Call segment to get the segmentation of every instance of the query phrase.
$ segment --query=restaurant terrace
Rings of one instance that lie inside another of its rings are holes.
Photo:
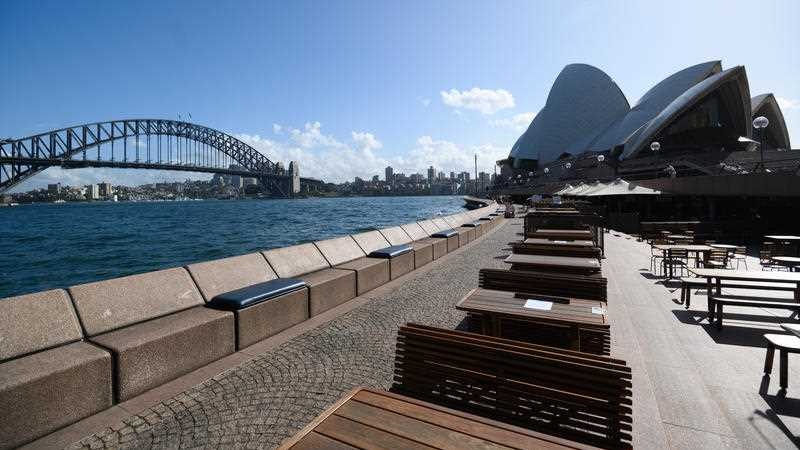
[[[758,248],[700,238],[656,225],[646,234],[630,235],[606,228],[604,216],[578,201],[514,211],[494,204],[472,212],[299,246],[0,301],[4,345],[0,367],[0,447],[52,448],[237,447],[300,449],[321,448],[583,448],[796,448],[800,426],[797,378],[800,366],[797,313],[800,309],[799,236],[765,236]],[[185,302],[186,292],[195,293],[197,304],[153,312],[154,307]],[[259,266],[277,272],[272,280],[254,283]],[[42,343],[43,334],[62,341]],[[145,310],[133,306],[152,299]]]

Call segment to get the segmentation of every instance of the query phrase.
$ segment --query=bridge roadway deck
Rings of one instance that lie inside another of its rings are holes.
[[[512,220],[475,243],[431,264],[427,269],[369,293],[358,307],[270,349],[258,350],[236,367],[133,415],[122,409],[118,423],[112,427],[84,425],[85,437],[72,447],[174,448],[185,447],[225,447],[272,448],[296,431],[353,386],[362,385],[386,389],[391,383],[395,334],[398,325],[410,321],[457,328],[465,316],[452,307],[476,283],[479,267],[503,267],[501,257],[509,253],[505,242],[517,239],[522,221]],[[634,448],[795,448],[792,440],[800,431],[800,402],[793,393],[799,392],[800,357],[791,358],[789,394],[784,400],[777,396],[777,378],[764,390],[761,376],[764,353],[762,334],[779,330],[778,323],[787,319],[782,312],[754,309],[726,312],[726,329],[720,334],[701,321],[704,299],[699,294],[688,312],[674,300],[680,294],[673,285],[666,286],[648,273],[649,247],[615,231],[607,236],[603,274],[609,278],[609,312],[612,329],[612,355],[627,360],[634,372]],[[751,269],[757,268],[757,261],[750,260]]]

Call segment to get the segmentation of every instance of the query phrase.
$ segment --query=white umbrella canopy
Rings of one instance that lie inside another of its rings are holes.
[[[571,196],[582,196],[586,195],[586,193],[601,187],[602,184],[598,181],[591,183],[582,183],[573,189],[567,192],[562,195]]]
[[[622,195],[659,195],[662,193],[656,190],[631,183],[621,179],[616,179],[615,181],[605,184],[602,188],[586,193],[587,196],[599,196]]]

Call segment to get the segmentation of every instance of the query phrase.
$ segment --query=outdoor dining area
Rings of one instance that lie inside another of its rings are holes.
[[[705,295],[704,319],[718,332],[724,332],[725,309],[748,312],[747,318],[756,320],[760,316],[765,322],[771,322],[776,316],[768,311],[782,311],[790,314],[781,326],[784,333],[764,333],[763,338],[767,347],[763,373],[770,374],[775,351],[779,350],[781,367],[780,386],[784,391],[788,386],[788,353],[800,353],[800,329],[797,323],[800,311],[800,236],[786,235],[765,235],[757,251],[750,255],[748,246],[735,243],[725,243],[707,239],[696,238],[690,228],[679,232],[674,229],[650,230],[638,237],[650,246],[650,273],[667,286],[678,284],[680,292],[679,302],[687,311],[692,307],[692,294],[702,290]],[[766,315],[751,314],[759,309]]]
[[[287,449],[328,448],[524,448],[632,448],[632,371],[625,361],[611,357],[610,323],[607,313],[607,280],[602,275],[602,217],[582,214],[567,207],[560,212],[528,211],[519,240],[508,244],[513,252],[504,259],[508,269],[484,268],[479,271],[478,286],[456,303],[455,308],[468,314],[463,327],[449,329],[410,323],[398,329],[393,384],[389,392],[363,388],[351,391],[280,448]]]

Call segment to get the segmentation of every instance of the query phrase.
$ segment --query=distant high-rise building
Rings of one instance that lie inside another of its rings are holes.
[[[61,191],[61,183],[57,183],[53,184],[48,184],[47,190],[49,194],[56,195],[58,195]]]
[[[445,173],[442,171],[440,171],[437,175],[437,180],[440,181],[444,181],[446,178]]]
[[[454,171],[451,171],[450,174],[450,180],[456,180],[456,176]]]
[[[389,166],[385,168],[385,179],[386,183],[391,184],[395,183],[394,182],[394,178],[393,167]]]
[[[428,168],[427,175],[428,182],[432,184],[435,176],[435,170],[433,166],[431,166]]]
[[[372,182],[374,183],[378,183],[379,181],[379,175],[374,175],[372,178]]]
[[[465,183],[470,181],[470,173],[466,171],[461,173],[462,177],[462,178]]]
[[[291,191],[292,194],[296,194],[300,192],[301,186],[300,180],[299,165],[299,161],[291,161],[289,165],[289,174],[292,178]]]
[[[89,184],[91,185],[86,185],[86,193],[85,195],[88,200],[96,200],[100,198],[99,190],[99,186],[96,184]]]
[[[111,197],[113,194],[113,188],[111,184],[107,182],[103,182],[98,185],[99,189],[99,195],[102,197]]]

